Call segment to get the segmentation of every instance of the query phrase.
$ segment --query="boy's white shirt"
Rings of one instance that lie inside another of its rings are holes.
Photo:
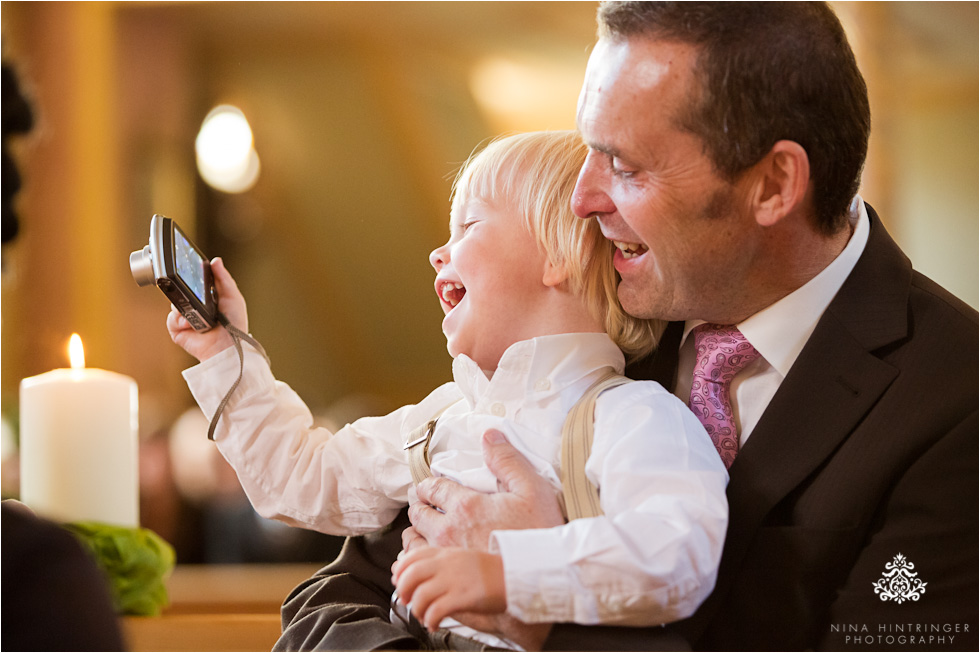
[[[499,429],[560,492],[558,470],[562,426],[569,410],[607,366],[623,372],[623,354],[605,334],[565,334],[525,340],[508,348],[490,380],[467,356],[458,356],[453,363],[454,381],[437,388],[418,404],[403,407],[386,416],[362,418],[332,434],[312,427],[313,417],[304,403],[286,384],[276,381],[264,359],[247,345],[243,379],[220,420],[214,439],[235,470],[254,508],[264,516],[331,534],[361,534],[388,525],[407,502],[417,501],[403,444],[411,431],[449,405],[440,419],[429,448],[433,473],[453,478],[474,489],[496,491],[496,480],[482,461],[481,436],[489,428]],[[688,617],[713,589],[727,524],[726,472],[707,434],[686,406],[658,384],[648,381],[630,383],[604,392],[596,403],[594,444],[585,473],[599,488],[604,516],[546,529],[493,532],[489,546],[503,558],[509,614],[527,622],[562,622],[653,625]],[[184,372],[190,390],[209,418],[240,371],[238,355],[232,349]]]

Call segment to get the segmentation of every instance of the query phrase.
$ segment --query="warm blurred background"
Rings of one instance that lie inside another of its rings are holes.
[[[300,393],[325,423],[342,423],[414,401],[451,376],[427,254],[446,239],[451,174],[479,142],[504,131],[574,127],[575,102],[594,34],[594,3],[588,2],[214,2],[2,2],[3,61],[14,68],[34,113],[34,128],[12,144],[25,182],[17,202],[21,233],[3,250],[2,357],[4,496],[16,495],[17,392],[22,378],[67,365],[67,340],[72,331],[82,335],[90,365],[134,376],[140,387],[142,521],[176,545],[181,562],[325,559],[334,543],[303,539],[253,518],[205,437],[206,423],[193,406],[179,373],[193,361],[170,342],[164,324],[169,305],[158,291],[137,288],[129,272],[128,253],[145,246],[153,212],[175,218],[208,254],[223,256],[249,301],[251,330],[266,346],[277,374]],[[973,2],[865,3],[836,2],[871,90],[874,134],[862,192],[920,269],[975,307],[978,303],[978,4]],[[251,127],[259,166],[257,178],[229,181],[243,192],[216,191],[198,173],[194,142],[209,111],[225,103],[239,108]]]

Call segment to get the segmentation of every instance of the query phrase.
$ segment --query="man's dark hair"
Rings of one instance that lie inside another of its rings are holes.
[[[766,154],[776,142],[783,139],[797,142],[808,152],[817,226],[824,233],[833,234],[846,224],[846,210],[859,185],[870,133],[870,111],[866,86],[838,18],[825,3],[773,2],[622,2],[603,2],[598,11],[599,36],[613,40],[637,36],[692,44],[700,50],[695,70],[701,84],[687,114],[673,117],[679,125],[701,138],[718,172],[731,181]]]

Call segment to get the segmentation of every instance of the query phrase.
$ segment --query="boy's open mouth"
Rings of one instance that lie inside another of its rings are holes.
[[[624,259],[628,260],[644,254],[648,251],[648,247],[640,243],[631,243],[620,241],[613,241],[614,245],[621,251]]]
[[[455,282],[447,282],[440,285],[439,292],[440,299],[451,307],[455,307],[462,299],[466,292],[465,288],[461,283]]]

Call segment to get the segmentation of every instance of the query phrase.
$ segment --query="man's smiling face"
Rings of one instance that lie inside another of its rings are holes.
[[[687,110],[696,94],[694,67],[698,51],[691,45],[636,37],[622,40],[599,40],[590,59],[578,107],[578,126],[590,150],[578,180],[571,206],[579,217],[597,216],[605,236],[616,244],[615,265],[622,278],[618,294],[626,311],[640,317],[678,320],[710,317],[738,299],[738,280],[744,274],[758,245],[750,216],[738,207],[747,205],[741,188],[719,177],[699,137],[680,127],[677,117]]]

